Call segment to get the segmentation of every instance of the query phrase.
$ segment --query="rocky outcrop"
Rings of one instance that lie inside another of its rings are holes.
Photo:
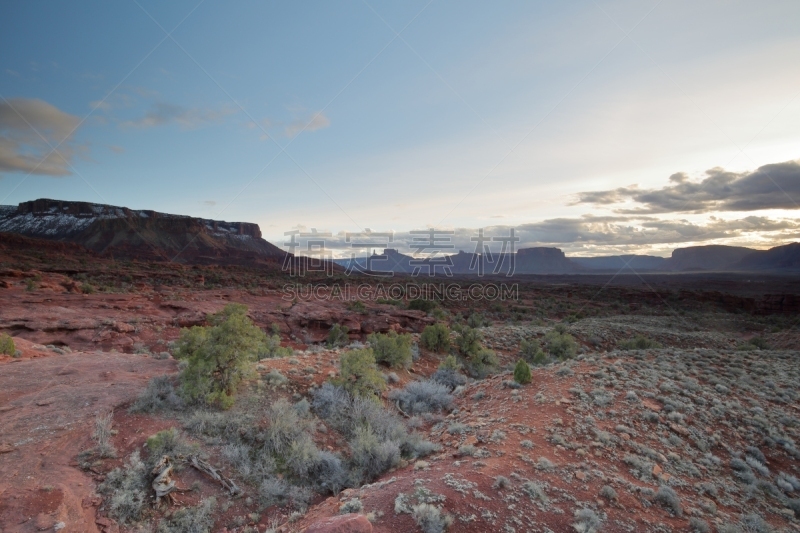
[[[521,249],[517,252],[515,269],[515,273],[526,274],[565,273],[575,273],[584,269],[566,257],[563,251],[557,248],[547,247],[536,247]]]
[[[227,222],[161,213],[149,210],[132,210],[127,208],[93,203],[40,199],[13,206],[0,206],[0,231],[55,241],[77,243],[94,252],[119,258],[174,261],[186,263],[245,264],[282,261],[287,253],[263,239],[258,224],[239,222]]]
[[[448,275],[468,275],[545,274],[558,274],[582,272],[584,268],[566,257],[563,251],[557,248],[536,247],[521,249],[513,254],[507,253],[502,254],[496,253],[491,256],[460,251],[448,256],[439,255],[433,258],[417,257],[401,253],[396,249],[385,249],[382,255],[375,255],[370,259],[369,266],[374,271],[389,271],[400,274],[416,274],[424,277],[433,274],[437,276]],[[363,269],[367,263],[364,258],[358,258],[357,263]],[[352,260],[341,260],[336,262],[346,268]]]
[[[734,265],[735,270],[753,271],[760,270],[800,270],[800,242],[798,242],[761,251],[754,251],[743,258]]]
[[[719,245],[709,245],[707,246],[697,246],[677,249],[673,251],[672,256],[665,262],[663,270],[674,271],[717,271],[732,270],[731,266],[755,251],[749,248]]]

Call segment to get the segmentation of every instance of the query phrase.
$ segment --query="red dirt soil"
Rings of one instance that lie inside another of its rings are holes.
[[[0,363],[0,438],[4,453],[0,454],[0,530],[5,533],[38,531],[52,528],[56,523],[65,522],[64,532],[96,532],[94,505],[100,503],[94,492],[94,482],[91,476],[77,468],[76,454],[93,446],[90,438],[95,417],[135,398],[151,377],[176,371],[175,360],[157,360],[143,356],[118,353],[82,352],[39,358],[34,357],[37,351],[23,341],[19,343],[24,355],[12,362]]]

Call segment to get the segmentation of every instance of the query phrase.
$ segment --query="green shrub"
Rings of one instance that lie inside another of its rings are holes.
[[[376,397],[386,386],[385,379],[377,368],[372,349],[357,349],[344,352],[340,359],[340,376],[331,381],[336,385],[340,386],[352,394],[367,397]]]
[[[220,312],[208,317],[212,325],[207,327],[196,326],[182,331],[176,346],[175,355],[176,359],[185,359],[188,363],[181,374],[182,392],[187,399],[212,404],[216,404],[225,409],[230,408],[234,401],[233,395],[243,379],[253,375],[251,364],[264,349],[267,335],[246,316],[247,308],[240,304],[229,304]]]
[[[482,378],[497,370],[499,365],[499,361],[495,352],[489,349],[482,347],[480,347],[478,351],[472,356],[467,359],[469,370],[474,377]]]
[[[165,455],[169,456],[174,460],[179,456],[187,456],[195,454],[199,452],[199,447],[189,442],[183,434],[175,428],[169,428],[150,436],[146,441],[146,447],[148,451],[147,458],[148,467],[151,468]]]
[[[545,345],[549,354],[562,360],[569,359],[575,356],[577,352],[577,343],[569,333],[558,331],[559,327],[545,334]]]
[[[408,304],[408,309],[412,310],[416,310],[423,311],[426,313],[430,313],[437,307],[437,303],[433,300],[421,299],[413,299]]]
[[[438,370],[448,370],[457,371],[461,370],[462,366],[458,361],[455,356],[451,355],[446,356],[438,366]]]
[[[85,282],[80,285],[80,289],[81,293],[86,294],[91,294],[95,293],[95,289],[92,285],[87,282]]]
[[[16,347],[14,341],[12,337],[6,334],[0,334],[0,354],[3,354],[13,356],[16,354]]]
[[[483,346],[481,346],[482,334],[478,330],[468,326],[466,326],[461,328],[459,333],[455,339],[455,343],[459,353],[468,358],[472,358],[476,356]]]
[[[771,348],[767,341],[762,337],[753,337],[747,342],[761,350],[767,350]]]
[[[770,349],[770,347],[766,340],[761,337],[753,337],[753,338],[743,343],[741,343],[737,346],[737,350],[747,351],[758,350],[766,350]]]
[[[445,353],[450,348],[450,332],[446,325],[437,323],[425,327],[420,337],[420,343],[425,349],[440,353]]]
[[[411,336],[408,334],[398,334],[394,331],[390,331],[386,334],[370,334],[367,339],[370,343],[376,362],[388,364],[391,368],[406,368],[410,367],[412,363]]]
[[[516,364],[514,371],[514,378],[517,383],[524,384],[530,383],[531,379],[531,372],[530,368],[526,362],[521,358]]]
[[[440,321],[444,321],[446,320],[448,316],[448,312],[446,310],[436,307],[430,314],[435,320]]]
[[[348,308],[352,311],[361,314],[367,314],[367,309],[364,303],[358,300],[356,300],[348,305]]]
[[[281,338],[277,333],[266,337],[262,350],[258,354],[257,359],[260,360],[268,358],[274,358],[287,357],[293,355],[293,351],[290,347],[281,347]]]
[[[471,313],[466,322],[467,326],[474,328],[478,328],[491,325],[491,323],[483,314],[479,313]]]
[[[657,342],[641,335],[637,335],[633,338],[619,344],[619,349],[624,350],[640,350],[661,348],[662,346]]]
[[[348,332],[349,330],[346,326],[335,324],[329,330],[326,343],[329,348],[346,346],[349,342]]]
[[[537,365],[543,364],[547,361],[547,357],[536,339],[528,340],[523,339],[520,344],[520,354],[525,361]]]

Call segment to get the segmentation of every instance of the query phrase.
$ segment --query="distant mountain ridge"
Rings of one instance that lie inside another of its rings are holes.
[[[95,252],[122,258],[204,264],[240,264],[281,263],[288,253],[263,239],[258,224],[220,221],[94,203],[40,199],[13,206],[0,206],[0,231],[38,239],[75,243]],[[675,249],[670,258],[642,255],[627,255],[596,257],[567,257],[562,250],[554,247],[521,248],[513,254],[477,254],[461,251],[456,254],[430,259],[416,258],[393,249],[385,249],[383,255],[370,257],[371,270],[423,275],[451,273],[455,275],[499,274],[504,275],[512,269],[514,274],[572,274],[648,272],[753,271],[800,272],[800,242],[765,250],[719,245],[697,246]],[[352,260],[335,260],[334,271],[351,266]],[[358,258],[357,262],[362,270],[366,258]]]
[[[454,275],[477,275],[482,261],[484,274],[489,275],[495,272],[504,276],[513,263],[514,274],[563,274],[680,272],[741,271],[800,271],[800,243],[792,243],[762,251],[748,248],[719,245],[699,246],[676,249],[670,258],[644,255],[628,255],[589,257],[568,257],[559,248],[537,247],[519,249],[512,258],[511,254],[494,254],[491,260],[483,255],[460,251],[446,260],[441,257],[432,261],[401,253],[396,249],[385,249],[383,255],[376,254],[369,258],[370,268],[374,271],[392,271],[396,273],[412,274],[416,268],[418,274],[427,275],[431,272],[441,276],[447,268]],[[366,269],[367,257],[334,260],[345,269],[356,263],[356,270]]]
[[[117,257],[156,260],[169,260],[178,262],[231,264],[281,261],[287,253],[263,239],[258,225],[252,223],[219,221],[162,213],[150,210],[137,210],[102,204],[44,199],[21,203],[17,206],[0,206],[0,232],[15,233],[34,238],[77,243],[92,251]]]

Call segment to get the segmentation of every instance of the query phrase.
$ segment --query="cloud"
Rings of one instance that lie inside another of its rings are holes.
[[[326,128],[330,126],[330,120],[322,111],[306,119],[298,119],[291,122],[284,128],[284,133],[286,137],[293,137],[304,131],[312,132]]]
[[[117,154],[121,154],[125,152],[125,148],[117,145],[109,145],[109,149],[113,152]]]
[[[203,204],[208,207],[212,207],[216,206],[217,202],[212,200],[205,200],[207,201],[203,201]]]
[[[669,177],[671,184],[659,189],[642,189],[632,186],[603,191],[579,192],[577,204],[613,205],[630,201],[640,205],[630,208],[619,208],[615,212],[630,214],[678,213],[701,213],[715,211],[748,211],[768,209],[800,209],[800,160],[765,165],[752,172],[735,173],[716,167],[705,172],[706,177],[698,182],[691,181],[685,173],[676,173]]]
[[[150,128],[175,123],[184,129],[194,129],[206,123],[218,121],[236,111],[228,107],[224,107],[218,110],[194,108],[187,108],[179,105],[162,102],[156,102],[143,117],[122,122],[119,126],[127,128]]]
[[[69,166],[79,148],[72,141],[72,136],[80,121],[78,117],[64,112],[52,105],[39,99],[14,98],[0,101],[0,172],[22,172],[53,176],[62,176],[70,174]],[[52,148],[60,144],[58,151],[52,152]]]

